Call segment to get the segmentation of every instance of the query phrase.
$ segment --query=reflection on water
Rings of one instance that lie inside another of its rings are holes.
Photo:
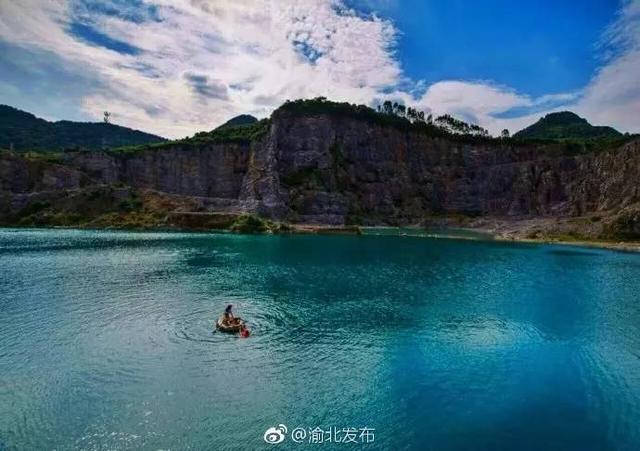
[[[399,449],[638,449],[640,442],[640,304],[640,255],[586,249],[472,240],[447,240],[384,234],[355,236],[264,236],[41,230],[4,230],[0,232],[0,447],[26,449],[253,449],[262,447],[265,428],[282,423],[292,426],[375,426],[377,447]],[[245,340],[213,331],[215,320],[228,302],[248,321],[253,335]]]

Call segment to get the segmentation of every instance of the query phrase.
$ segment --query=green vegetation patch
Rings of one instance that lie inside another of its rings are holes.
[[[37,117],[27,112],[5,105],[0,105],[0,147],[13,149],[17,151],[35,150],[46,151],[58,151],[68,149],[87,149],[96,150],[113,147],[129,145],[136,145],[164,141],[164,138],[154,135],[105,122],[88,123],[67,121],[50,122]]]
[[[37,162],[41,162],[53,164],[63,164],[64,162],[63,154],[59,152],[47,152],[27,151],[29,152],[20,153],[23,157],[31,161]]]
[[[35,213],[30,215],[21,217],[18,222],[18,225],[27,227],[34,226],[52,226],[67,227],[83,225],[90,220],[84,215],[79,213],[61,212],[45,212],[40,214]]]
[[[269,230],[269,226],[267,222],[261,218],[255,215],[245,214],[238,217],[233,223],[230,227],[230,231],[241,233],[263,233]]]
[[[50,207],[50,203],[46,201],[33,201],[18,212],[18,216],[23,217],[30,216],[40,212]]]
[[[178,140],[170,141],[139,146],[133,146],[121,147],[109,150],[109,153],[116,155],[136,154],[143,151],[150,150],[160,150],[180,146],[190,148],[203,146],[213,144],[232,143],[248,145],[252,142],[260,139],[267,134],[270,123],[270,119],[264,119],[256,122],[229,127],[220,128],[207,132],[200,132],[191,137]]]
[[[602,238],[621,240],[636,240],[640,239],[640,211],[631,211],[629,212],[625,212],[621,214],[610,224],[606,227]]]
[[[351,104],[347,102],[332,102],[323,97],[312,99],[301,99],[293,101],[287,101],[273,113],[272,117],[285,114],[308,116],[321,115],[330,115],[351,118],[373,124],[391,127],[402,130],[416,132],[429,136],[446,138],[457,142],[474,144],[491,143],[518,143],[518,141],[502,138],[492,138],[485,129],[473,124],[469,124],[446,115],[433,119],[430,114],[425,120],[424,113],[413,108],[386,101],[377,110],[364,105]]]
[[[565,111],[548,114],[535,123],[515,134],[515,138],[556,139],[562,140],[567,139],[579,140],[584,139],[588,140],[604,138],[605,139],[618,138],[623,135],[612,127],[604,126],[593,126],[588,121],[572,112]]]
[[[264,219],[254,214],[243,214],[234,221],[229,228],[230,231],[237,233],[253,234],[254,233],[288,233],[292,231],[291,227],[287,224]]]
[[[287,101],[274,112],[274,116],[280,115],[286,113],[298,115],[332,115],[357,119],[381,125],[393,126],[404,129],[412,129],[414,124],[410,120],[395,114],[379,112],[367,106],[363,105],[351,104],[347,102],[332,102],[323,97],[319,97],[312,99],[301,99],[293,101]],[[432,125],[426,129],[431,129],[434,133],[438,133],[438,128]],[[428,124],[421,122],[422,125],[428,126]]]
[[[195,134],[191,140],[195,140],[201,142],[213,142],[218,143],[235,142],[248,144],[263,137],[268,131],[270,123],[270,119],[263,119],[256,122],[230,127],[222,127],[209,132],[202,132]]]
[[[254,124],[254,123],[258,122],[258,119],[251,115],[241,114],[231,119],[217,128],[216,131],[221,129]]]
[[[572,156],[595,153],[616,149],[638,138],[640,135],[621,135],[620,137],[614,138],[570,139],[522,139],[512,138],[508,141],[517,144],[524,144],[534,146],[555,146],[554,148],[560,155]]]

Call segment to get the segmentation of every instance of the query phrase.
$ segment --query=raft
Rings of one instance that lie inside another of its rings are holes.
[[[246,323],[240,318],[235,318],[239,321],[231,325],[227,324],[224,324],[224,316],[220,316],[216,323],[216,327],[219,331],[229,333],[237,333],[240,331],[240,327]]]

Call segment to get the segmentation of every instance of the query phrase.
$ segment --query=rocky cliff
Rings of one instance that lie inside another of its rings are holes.
[[[0,186],[5,205],[0,211],[6,224],[19,216],[25,202],[16,202],[14,198],[43,191],[56,192],[57,198],[90,186],[126,187],[134,192],[148,192],[182,201],[172,204],[176,209],[223,213],[250,212],[281,221],[327,224],[419,224],[430,218],[446,216],[527,218],[536,217],[578,217],[598,213],[614,216],[633,210],[640,201],[640,141],[631,141],[620,147],[592,153],[575,154],[563,143],[529,144],[496,140],[474,142],[430,135],[421,131],[333,114],[294,114],[280,109],[272,117],[267,130],[261,137],[247,142],[177,143],[126,152],[74,152],[64,154],[58,163],[33,162],[6,152],[0,161]]]

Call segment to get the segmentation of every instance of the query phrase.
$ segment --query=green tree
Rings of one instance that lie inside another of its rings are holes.
[[[394,114],[393,105],[391,101],[387,100],[383,102],[382,109],[385,114],[390,114],[388,115]]]
[[[417,111],[413,108],[408,106],[406,116],[410,121],[415,122],[417,119]]]

